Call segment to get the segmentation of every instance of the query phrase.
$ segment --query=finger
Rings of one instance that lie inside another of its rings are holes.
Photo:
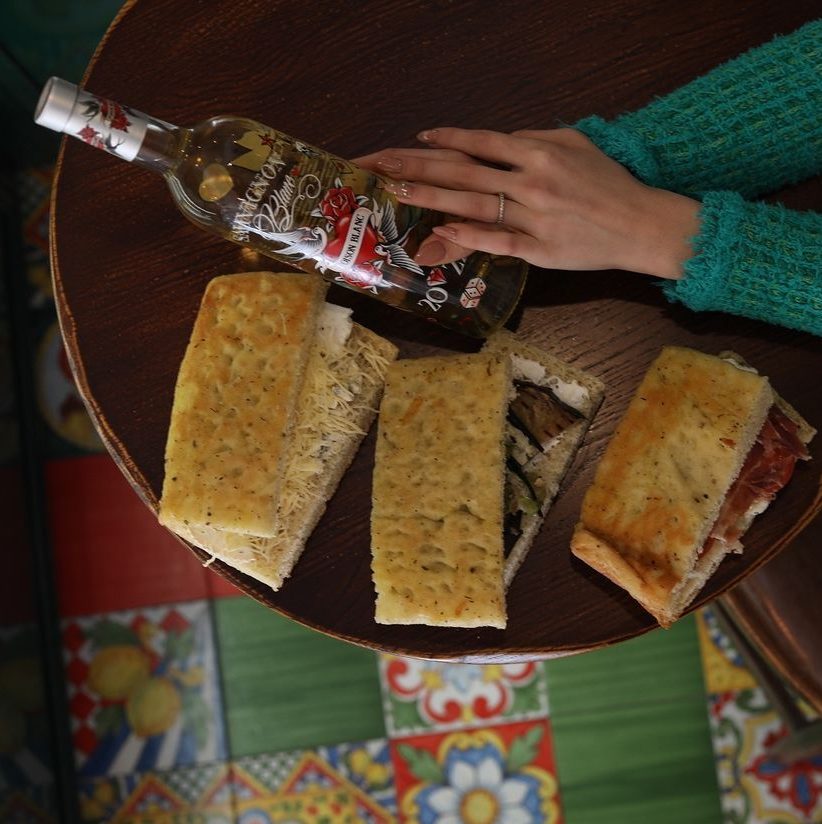
[[[530,262],[535,261],[541,249],[535,238],[523,233],[509,231],[504,228],[490,226],[482,223],[464,222],[433,227],[432,232],[445,240],[462,246],[491,254],[517,257]]]
[[[516,187],[516,182],[511,172],[492,168],[475,162],[471,163],[455,162],[416,156],[417,157],[391,158],[392,165],[390,169],[377,165],[390,176],[404,180],[457,190],[496,194],[501,191],[511,193]]]
[[[478,164],[477,160],[459,151],[446,149],[424,148],[404,148],[402,149],[386,149],[352,159],[352,162],[363,167],[378,171],[377,165],[380,161],[393,158],[399,158],[427,156],[440,160]]]
[[[496,223],[500,216],[500,198],[498,194],[479,193],[472,191],[457,191],[418,183],[404,182],[391,182],[386,185],[386,190],[392,193],[401,202],[476,221]],[[502,203],[504,223],[514,228],[527,231],[530,224],[528,220],[529,211],[518,203],[506,198]]]
[[[522,141],[517,137],[499,132],[486,130],[472,130],[446,127],[428,130],[418,133],[418,139],[425,144],[439,148],[454,149],[489,162],[514,166],[519,164],[522,151]]]
[[[443,265],[458,260],[471,254],[474,250],[463,247],[444,238],[436,236],[428,236],[421,244],[414,258],[415,262],[423,266],[434,266]]]

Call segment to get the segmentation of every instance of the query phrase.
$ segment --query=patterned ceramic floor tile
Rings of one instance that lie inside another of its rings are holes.
[[[202,599],[208,596],[205,571],[192,553],[161,527],[107,454],[47,461],[45,467],[50,527],[54,553],[61,614],[65,617],[102,613],[151,605]]]
[[[78,450],[89,452],[102,452],[104,447],[87,412],[73,378],[56,318],[48,324],[36,344],[35,355],[35,369],[36,393],[39,412],[46,424],[52,440],[61,442],[72,449],[53,447],[47,451],[48,458],[72,454]]]
[[[391,824],[395,822],[393,774],[387,743],[384,739],[302,751],[244,757],[232,764],[232,778],[237,820],[243,824],[270,824],[289,821],[293,824],[316,824],[321,821],[331,824]]]
[[[36,394],[39,411],[45,424],[45,436],[41,442],[47,458],[103,451],[103,446],[81,400],[73,379],[57,324],[53,300],[48,254],[49,199],[53,168],[45,167],[25,170],[17,177],[23,223],[23,238],[32,347],[35,363]]]
[[[387,732],[390,738],[433,731],[475,727],[548,716],[548,696],[543,665],[539,663],[484,665],[451,664],[380,655],[379,665]]]
[[[769,748],[787,734],[785,728],[731,642],[718,626],[711,610],[707,608],[700,612],[698,619],[710,721],[723,814],[728,824],[804,824],[808,822],[822,822],[822,756],[803,759],[787,766],[769,754]]]
[[[122,775],[219,760],[226,755],[217,665],[209,603],[202,601],[65,620],[62,629],[71,722],[78,770],[81,776]]]
[[[478,824],[497,821],[509,824],[557,824],[562,818],[551,734],[550,721],[545,719],[472,730],[433,734],[391,741],[401,822],[408,824]]]
[[[58,818],[52,786],[40,786],[21,789],[0,791],[0,821],[4,824],[57,824]]]
[[[47,712],[39,653],[37,628],[33,625],[0,628],[0,794],[32,787],[44,787],[50,785],[53,780]]]
[[[317,748],[317,752],[334,770],[371,797],[378,805],[394,815],[397,813],[393,766],[387,739],[375,739],[365,742],[349,743]]]
[[[786,766],[768,754],[769,747],[787,734],[784,726],[769,705],[761,689],[753,688],[711,695],[709,699],[711,729],[713,735],[722,805],[726,821],[736,824],[769,824],[777,821],[781,824],[800,824],[822,821],[822,756],[803,759]]]
[[[704,682],[706,691],[710,694],[753,688],[757,686],[755,679],[746,667],[743,660],[730,641],[720,629],[710,608],[705,608],[696,613],[696,620],[699,637]]]
[[[306,628],[245,597],[233,597],[214,600],[227,719],[233,759],[260,753],[281,752],[355,740],[382,738],[385,734],[376,658],[373,652],[344,643]]]
[[[82,779],[79,788],[80,811],[83,824],[102,824],[109,821],[118,824],[181,824],[187,822],[202,824],[232,824],[235,820],[229,765],[225,764],[206,764],[165,772],[152,771],[145,773],[114,777]]]

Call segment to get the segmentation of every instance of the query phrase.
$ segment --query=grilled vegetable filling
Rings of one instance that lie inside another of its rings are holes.
[[[547,491],[534,459],[547,452],[568,428],[583,417],[582,413],[564,403],[548,388],[525,381],[516,380],[515,385],[517,393],[508,410],[506,433],[506,464],[504,542],[504,552],[506,559],[523,532],[523,515],[537,515],[546,503]]]

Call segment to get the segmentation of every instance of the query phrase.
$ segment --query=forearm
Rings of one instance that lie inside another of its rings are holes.
[[[737,193],[715,192],[705,195],[699,215],[700,230],[692,242],[694,255],[685,262],[683,278],[666,282],[663,288],[667,296],[697,311],[712,310],[736,314],[816,334],[822,336],[822,214],[792,211],[780,206],[746,202]]]
[[[609,123],[598,117],[586,118],[575,125],[606,153],[630,169],[640,179],[649,185],[695,196],[708,191],[731,190],[752,197],[822,172],[822,116],[819,109],[822,96],[822,19],[750,51],[635,112],[626,114]]]

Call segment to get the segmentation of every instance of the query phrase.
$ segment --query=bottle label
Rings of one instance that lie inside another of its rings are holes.
[[[476,309],[486,289],[481,278],[472,278],[468,284],[462,276],[464,261],[426,270],[415,262],[408,248],[425,234],[420,221],[423,211],[400,205],[388,193],[376,188],[377,179],[353,165],[272,131],[247,131],[235,144],[245,151],[230,164],[255,172],[240,196],[231,223],[230,236],[235,242],[266,247],[278,256],[297,264],[309,260],[321,273],[334,272],[336,282],[388,299],[381,293],[398,288],[409,294],[396,299],[404,304],[413,297],[420,312],[437,313],[446,305],[460,312]]]
[[[63,131],[82,140],[93,147],[101,149],[128,161],[134,160],[139,150],[145,135],[148,118],[141,113],[114,102],[80,90],[70,118]]]

